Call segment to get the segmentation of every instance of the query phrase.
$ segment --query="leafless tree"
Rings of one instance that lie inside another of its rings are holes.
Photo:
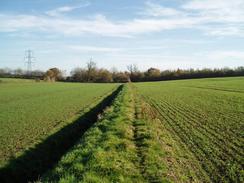
[[[131,75],[139,71],[139,70],[136,64],[130,64],[132,65],[128,65],[127,68]]]
[[[92,61],[92,59],[90,59],[90,60],[87,64],[87,80],[88,82],[92,81],[95,77],[96,73],[96,63]]]

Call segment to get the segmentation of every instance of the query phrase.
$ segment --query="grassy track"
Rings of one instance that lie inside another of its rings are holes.
[[[171,134],[159,119],[156,111],[148,104],[141,99],[131,85],[126,85],[111,107],[108,108],[97,123],[85,133],[83,137],[73,149],[65,155],[53,170],[48,172],[41,180],[43,182],[210,182],[208,175],[202,170],[201,166],[197,160],[189,150],[181,145]]]
[[[58,164],[55,169],[47,173],[42,179],[43,182],[119,182],[145,182],[146,178],[143,173],[143,166],[140,158],[141,154],[140,141],[136,125],[136,107],[135,100],[132,89],[129,85],[126,85],[111,107],[107,108],[99,121],[90,129],[86,133],[77,145],[65,156],[62,159]]]
[[[3,167],[9,160],[18,157],[26,150],[32,147],[36,144],[42,141],[52,134],[74,121],[91,107],[94,106],[105,97],[111,93],[117,86],[113,84],[79,84],[57,83],[38,83],[28,80],[23,80],[1,79],[0,88],[0,163],[0,167]]]
[[[134,142],[133,124],[134,118],[134,101],[131,93],[129,93],[130,88],[125,87],[114,102],[112,106],[107,109],[99,121],[90,129],[86,133],[77,145],[66,155],[62,159],[58,164],[55,169],[45,175],[42,180],[44,182],[88,182],[142,182],[143,178],[140,172],[136,146]]]
[[[166,82],[144,83],[136,84],[137,89],[144,97],[157,111],[160,115],[160,119],[176,139],[191,152],[201,165],[203,171],[205,171],[213,182],[239,182],[243,181],[243,155],[244,105],[244,78],[226,78],[222,79],[213,79],[191,80]]]

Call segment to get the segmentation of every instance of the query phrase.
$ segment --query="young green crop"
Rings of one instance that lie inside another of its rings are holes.
[[[173,136],[179,140],[191,152],[201,165],[202,169],[208,174],[212,182],[243,182],[243,147],[244,101],[244,78],[205,79],[162,82],[146,83],[139,83],[135,85],[137,89],[144,97],[157,111],[160,115],[160,119],[167,128],[171,131]]]
[[[114,90],[119,85],[111,84],[100,84],[56,83],[37,83],[31,80],[1,79],[0,88],[0,166],[4,166],[10,158],[17,157],[29,148],[40,142],[63,127],[72,122],[80,116],[91,107],[95,105]]]
[[[237,78],[202,79],[146,83],[126,84],[111,106],[107,108],[103,114],[99,115],[99,120],[92,126],[69,152],[57,163],[56,167],[42,176],[41,182],[243,182],[243,155],[244,93],[244,77],[235,77]],[[46,116],[41,112],[38,116],[57,120],[66,119],[55,127],[56,131],[66,124],[72,121],[72,116],[81,115],[72,113],[80,107],[84,109],[88,106],[103,97],[93,98],[95,94],[98,96],[110,93],[116,85],[76,84],[67,84],[23,83],[19,84],[3,81],[0,87],[8,84],[8,88],[17,88],[18,94],[0,90],[6,97],[0,99],[10,105],[13,98],[17,104],[23,100],[30,101],[27,96],[32,96],[34,101],[33,105],[49,106],[50,114]],[[34,129],[37,134],[43,127],[45,132],[48,128],[45,125],[50,123],[44,123],[39,122],[45,126],[36,125]],[[58,106],[63,112],[53,110]],[[32,125],[29,121],[25,127]],[[20,126],[24,132],[23,122]],[[49,100],[56,101],[53,105]],[[32,84],[32,90],[27,88]],[[70,118],[67,112],[71,111]],[[0,109],[4,107],[0,103]],[[66,104],[67,108],[60,104]],[[66,113],[67,117],[62,117]],[[56,123],[51,123],[51,127]],[[12,107],[16,106],[13,102]],[[67,104],[68,100],[72,102]],[[21,113],[17,114],[21,117]]]

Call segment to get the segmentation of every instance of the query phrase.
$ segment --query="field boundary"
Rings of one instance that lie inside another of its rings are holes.
[[[48,170],[54,167],[54,166],[60,159],[77,141],[85,132],[88,129],[97,121],[98,114],[102,113],[106,107],[110,106],[113,101],[116,97],[118,93],[123,89],[123,85],[121,85],[116,89],[109,95],[99,102],[96,106],[92,107],[89,111],[85,113],[72,123],[69,124],[50,136],[42,142],[34,147],[25,152],[24,154],[17,158],[14,158],[9,161],[7,165],[0,169],[0,183],[9,182],[26,182],[38,180],[40,176]]]

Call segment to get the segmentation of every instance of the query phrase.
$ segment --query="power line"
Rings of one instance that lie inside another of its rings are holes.
[[[34,55],[32,50],[27,50],[25,53],[25,58],[24,58],[27,64],[27,74],[30,75],[31,75],[32,71],[32,65],[34,62],[32,61],[36,58],[32,55]]]

